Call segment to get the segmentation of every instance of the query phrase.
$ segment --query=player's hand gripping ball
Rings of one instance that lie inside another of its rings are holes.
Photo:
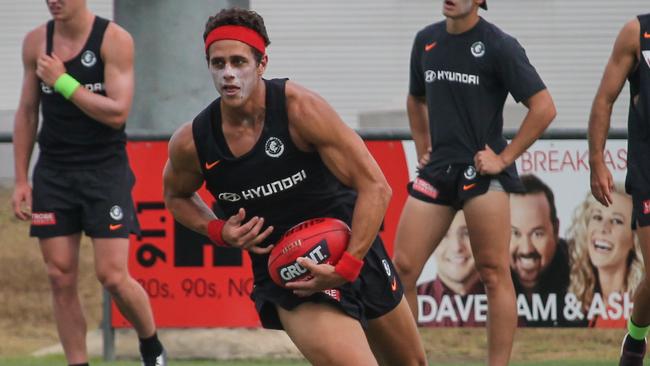
[[[306,257],[319,264],[327,263],[333,266],[337,263],[347,248],[351,232],[347,224],[340,220],[332,218],[315,218],[300,223],[289,229],[271,251],[268,261],[268,270],[273,281],[280,286],[284,287],[287,282],[308,280],[311,273],[296,262],[297,257]]]

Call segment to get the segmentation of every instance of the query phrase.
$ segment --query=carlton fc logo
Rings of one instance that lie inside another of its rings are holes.
[[[471,46],[470,50],[473,56],[477,58],[482,57],[485,53],[485,46],[482,41],[477,41]]]
[[[95,54],[91,51],[89,50],[85,50],[87,51],[84,51],[81,57],[81,62],[83,66],[87,67],[91,67],[96,64],[97,60],[97,58]]]
[[[112,219],[116,221],[118,221],[122,220],[123,216],[123,212],[121,207],[118,205],[113,205],[109,211],[109,214]]]
[[[271,157],[276,158],[283,154],[284,149],[284,145],[282,141],[278,138],[274,137],[271,137],[266,141],[265,146],[265,150],[267,155]]]
[[[477,173],[475,167],[470,165],[471,166],[468,166],[464,172],[464,177],[468,180],[473,180],[476,176]]]

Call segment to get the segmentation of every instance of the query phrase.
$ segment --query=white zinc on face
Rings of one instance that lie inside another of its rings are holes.
[[[216,90],[221,96],[223,101],[228,104],[240,105],[250,97],[261,78],[266,65],[266,56],[259,65],[256,63],[252,50],[250,46],[242,42],[234,40],[221,40],[213,43],[209,49],[209,67]]]

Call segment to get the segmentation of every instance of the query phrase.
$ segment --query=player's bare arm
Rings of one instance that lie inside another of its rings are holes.
[[[490,147],[486,145],[484,150],[479,151],[474,158],[474,162],[477,169],[481,174],[488,174],[492,175],[497,174],[513,163],[534,142],[540,137],[556,116],[556,109],[551,96],[547,89],[543,89],[527,99],[522,103],[529,109],[517,133],[513,139],[503,151],[497,155]]]
[[[290,131],[292,138],[298,147],[307,151],[316,149],[329,170],[344,184],[356,190],[358,194],[352,220],[352,232],[347,252],[358,259],[363,259],[375,238],[379,229],[391,196],[391,190],[376,162],[369,153],[360,137],[343,122],[331,106],[320,96],[288,81],[286,88]],[[335,287],[344,283],[344,279],[334,272],[333,267],[328,265],[312,265],[306,260],[301,263],[315,275],[315,280],[293,283],[290,288],[315,291]]]
[[[417,156],[419,160],[419,165],[422,166],[428,162],[431,149],[430,144],[430,135],[428,117],[428,112],[425,98],[414,96],[409,94],[407,98],[407,111],[411,133],[415,144]]]
[[[369,153],[360,137],[343,122],[331,106],[322,97],[288,81],[287,86],[289,124],[292,137],[299,148],[317,150],[326,165],[341,182],[357,191],[358,195],[352,222],[352,234],[348,251],[358,258],[363,258],[379,229],[391,195],[390,187],[374,159]]]
[[[110,23],[105,34],[101,49],[101,56],[104,63],[104,84],[106,96],[94,93],[83,87],[77,88],[69,99],[88,116],[115,129],[120,129],[126,122],[131,107],[134,90],[134,44],[131,35],[115,23]],[[61,75],[66,72],[63,62],[54,52],[50,57],[43,52],[38,59],[37,75],[47,84],[52,86]]]
[[[172,213],[175,219],[182,224],[192,230],[207,236],[208,223],[217,218],[212,211],[201,198],[197,192],[202,185],[204,180],[196,151],[192,134],[192,123],[185,123],[171,138],[169,144],[169,158],[165,166],[163,175],[164,198],[166,206]],[[264,218],[254,217],[247,221],[243,207],[237,214],[230,217],[223,227],[222,236],[225,242],[231,246],[261,254],[269,252],[273,247],[262,248],[258,247],[273,230],[272,225],[263,230]]]
[[[613,49],[596,95],[593,102],[589,122],[588,138],[589,142],[589,157],[592,193],[596,199],[607,207],[612,201],[611,193],[613,188],[613,179],[611,173],[605,164],[603,155],[610,124],[610,120],[613,106],[621,91],[626,81],[627,77],[633,70],[639,60],[640,46],[638,35],[640,31],[639,19],[635,18],[625,25],[620,32],[614,44]]]
[[[12,203],[15,216],[22,220],[30,219],[32,194],[28,179],[28,169],[37,133],[40,101],[38,86],[38,78],[36,74],[36,62],[38,55],[38,47],[43,47],[39,39],[44,39],[45,27],[41,26],[26,35],[23,41],[22,53],[23,71],[23,81],[19,103],[15,116],[13,137],[15,178],[15,185]]]

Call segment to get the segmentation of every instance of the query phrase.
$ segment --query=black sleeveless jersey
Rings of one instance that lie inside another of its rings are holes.
[[[75,105],[41,81],[39,81],[43,122],[38,139],[40,150],[40,160],[50,165],[62,168],[77,168],[92,167],[118,161],[124,161],[126,157],[125,145],[126,139],[124,128],[116,130],[89,117]],[[66,72],[80,82],[82,86],[97,94],[106,95],[104,85],[104,65],[100,55],[100,50],[104,34],[110,21],[96,16],[88,39],[81,52],[69,61],[65,62]],[[53,47],[54,21],[50,20],[47,24],[46,52],[51,55]]]
[[[411,54],[409,93],[414,96],[425,97],[427,102],[431,143],[430,165],[437,168],[452,164],[472,164],[474,155],[487,144],[498,154],[508,145],[502,134],[504,103],[509,92],[517,102],[527,99],[546,87],[534,68],[530,63],[523,48],[515,39],[482,18],[473,28],[461,34],[447,33],[445,21],[432,24],[419,31],[415,38]]]
[[[650,14],[637,16],[640,23],[640,42],[641,58],[636,69],[628,78],[630,85],[630,92],[631,96],[628,119],[628,166],[627,187],[632,188],[638,184],[647,184],[650,180],[650,131]],[[644,190],[648,187],[637,187]]]
[[[273,225],[275,229],[262,246],[275,243],[286,230],[303,220],[319,217],[332,217],[340,219],[350,224],[356,193],[341,183],[324,164],[319,154],[300,151],[292,141],[289,133],[285,91],[286,79],[264,80],[266,87],[266,111],[263,129],[259,139],[250,151],[239,157],[234,157],[227,145],[221,125],[220,97],[213,102],[194,118],[192,127],[194,140],[207,188],[216,199],[218,208],[222,210],[225,219],[237,213],[240,206],[246,210],[246,221],[256,215],[265,219],[265,226]],[[251,254],[256,281],[268,278],[267,257]]]

